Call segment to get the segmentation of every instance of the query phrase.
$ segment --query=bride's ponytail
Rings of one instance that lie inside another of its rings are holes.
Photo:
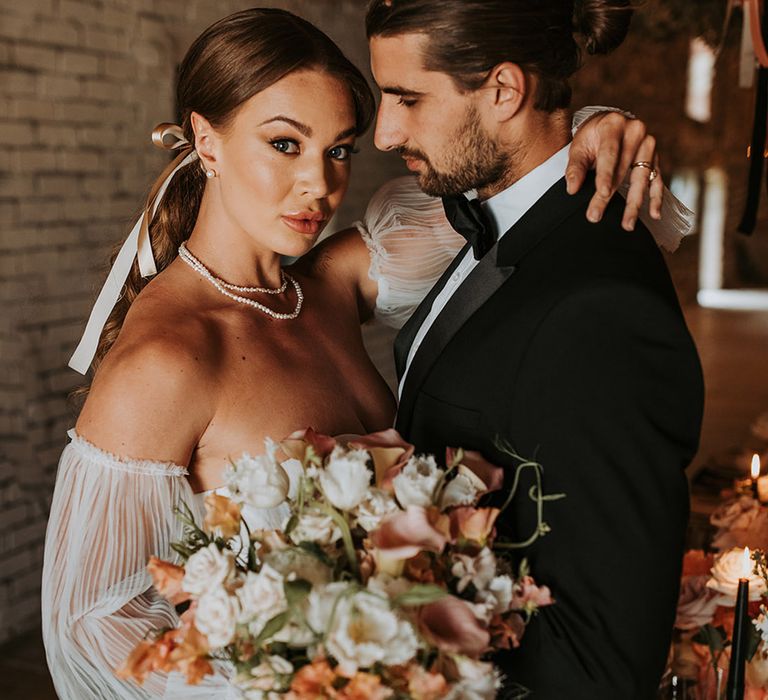
[[[585,48],[589,54],[606,54],[617,48],[626,38],[630,25],[633,12],[631,0],[575,0],[574,7],[574,30],[585,38]]]

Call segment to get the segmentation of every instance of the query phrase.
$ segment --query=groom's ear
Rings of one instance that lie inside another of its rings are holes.
[[[517,64],[510,62],[505,62],[495,66],[491,71],[483,86],[486,98],[490,102],[485,106],[490,109],[497,121],[501,122],[510,120],[519,113],[524,104],[529,87],[526,74]]]

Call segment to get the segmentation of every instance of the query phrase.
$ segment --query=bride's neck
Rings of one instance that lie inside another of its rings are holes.
[[[204,196],[195,226],[186,244],[191,253],[215,275],[229,283],[241,286],[268,287],[279,287],[281,283],[281,255],[262,245],[255,237],[244,230],[218,207],[211,206]]]

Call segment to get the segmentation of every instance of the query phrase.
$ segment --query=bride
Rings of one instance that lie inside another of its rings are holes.
[[[160,177],[144,229],[138,224],[118,257],[73,365],[84,372],[93,360],[97,370],[79,419],[60,461],[47,534],[42,597],[43,632],[49,666],[59,697],[65,700],[93,698],[228,697],[227,668],[193,688],[171,675],[153,674],[142,687],[115,677],[114,671],[149,629],[177,625],[177,613],[152,587],[145,565],[150,555],[172,558],[170,544],[182,534],[172,509],[183,500],[200,514],[202,494],[220,486],[228,459],[307,425],[327,434],[367,433],[392,426],[396,401],[364,350],[359,326],[375,313],[402,322],[464,243],[443,220],[441,203],[417,192],[412,179],[397,180],[377,195],[360,230],[351,229],[312,248],[346,192],[356,137],[365,132],[374,116],[374,98],[362,75],[323,33],[300,18],[281,10],[250,9],[216,22],[193,43],[180,69],[178,91],[182,125],[158,130],[155,141],[182,151],[169,173]],[[280,526],[279,512],[249,513],[254,525]],[[302,259],[281,270],[281,255]],[[98,313],[109,316],[104,332]],[[142,276],[160,271],[148,284]]]

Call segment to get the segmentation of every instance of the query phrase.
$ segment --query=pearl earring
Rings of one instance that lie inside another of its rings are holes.
[[[207,169],[205,173],[207,178],[210,179],[214,178],[216,176],[216,172],[215,171],[211,169]]]

